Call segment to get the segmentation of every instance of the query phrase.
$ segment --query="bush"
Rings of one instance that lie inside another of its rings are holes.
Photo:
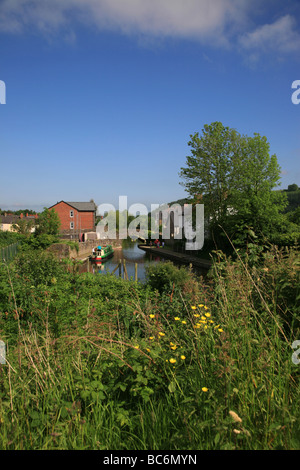
[[[171,291],[175,287],[182,289],[184,291],[191,290],[191,288],[196,286],[193,276],[192,272],[185,267],[179,267],[175,266],[172,262],[166,262],[164,263],[159,263],[147,266],[146,271],[146,280],[147,284],[153,289],[157,290],[161,293],[167,291]]]

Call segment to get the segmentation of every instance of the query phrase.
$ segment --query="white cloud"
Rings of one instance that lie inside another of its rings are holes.
[[[62,28],[70,28],[74,20],[103,29],[115,30],[128,34],[141,34],[153,36],[165,36],[189,38],[196,38],[200,40],[208,40],[218,43],[222,41],[226,44],[231,28],[235,29],[245,18],[249,0],[2,0],[0,7],[0,31],[11,32],[21,32],[27,28],[35,28],[45,33],[56,32]]]
[[[275,16],[274,0],[270,0],[268,8],[262,9],[261,0],[0,0],[0,32],[21,33],[25,31],[38,31],[46,35],[51,36],[61,33],[61,37],[72,43],[76,40],[76,25],[81,24],[98,29],[119,32],[144,38],[157,39],[167,37],[184,38],[197,40],[203,43],[225,47],[234,47],[247,54],[248,58],[255,60],[263,53],[275,51],[282,55],[291,52],[297,52],[300,48],[300,37],[294,17],[288,14],[283,16],[274,22],[265,23],[249,31],[249,23],[253,25],[254,17],[264,14],[268,11],[271,18]]]
[[[300,49],[300,35],[296,28],[296,23],[294,18],[290,15],[286,15],[271,24],[265,24],[256,28],[253,32],[246,33],[240,37],[240,44],[244,50],[252,52],[254,54],[260,54],[265,52],[274,51],[280,54],[299,51]]]

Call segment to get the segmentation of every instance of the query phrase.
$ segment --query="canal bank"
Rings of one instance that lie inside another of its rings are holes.
[[[175,262],[190,265],[191,263],[193,267],[196,267],[209,270],[213,263],[209,260],[201,259],[186,253],[178,253],[171,250],[165,247],[158,247],[148,246],[141,244],[137,246],[143,250],[147,253],[151,253],[155,256],[158,256]]]

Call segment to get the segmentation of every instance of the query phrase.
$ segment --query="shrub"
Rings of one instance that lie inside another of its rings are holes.
[[[179,288],[185,291],[190,289],[193,285],[195,288],[195,285],[192,273],[185,267],[176,267],[173,263],[169,262],[161,263],[154,264],[147,266],[146,271],[146,280],[147,284],[153,289],[157,290],[161,293],[167,291],[172,291],[174,286]]]

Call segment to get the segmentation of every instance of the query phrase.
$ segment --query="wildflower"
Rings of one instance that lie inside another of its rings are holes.
[[[180,356],[182,360],[185,360],[187,358],[183,355]]]
[[[202,391],[205,392],[209,391],[208,390],[208,388],[204,387],[202,387]]]
[[[182,321],[182,324],[186,324],[187,323],[184,319],[184,321]]]
[[[172,358],[168,361],[173,364],[176,362],[176,359]]]
[[[161,332],[159,332],[160,337],[161,336],[165,336],[165,333]]]
[[[200,314],[194,314],[194,317],[198,318],[199,316],[200,318]]]
[[[179,317],[175,317],[174,319],[175,321],[179,321],[181,319]]]
[[[152,336],[148,339],[153,340],[155,338]]]
[[[139,349],[139,345],[135,345],[137,346],[134,346],[135,349]]]
[[[205,306],[202,304],[197,305],[201,308]]]
[[[146,348],[147,352],[150,352],[150,349],[148,348]]]
[[[203,309],[208,310],[208,307],[206,306],[203,307],[205,308]]]
[[[205,320],[206,322],[206,318],[203,316],[201,316],[201,320]]]
[[[178,348],[176,347],[178,346],[175,345],[171,346],[172,351],[173,350],[176,350]]]
[[[224,330],[220,328],[218,330],[219,332],[223,332]]]
[[[206,317],[210,317],[212,315],[208,312],[206,312],[205,315]]]
[[[191,306],[191,309],[195,310],[196,308],[196,306]]]
[[[150,314],[150,318],[152,319],[156,317],[155,316],[154,314]]]

